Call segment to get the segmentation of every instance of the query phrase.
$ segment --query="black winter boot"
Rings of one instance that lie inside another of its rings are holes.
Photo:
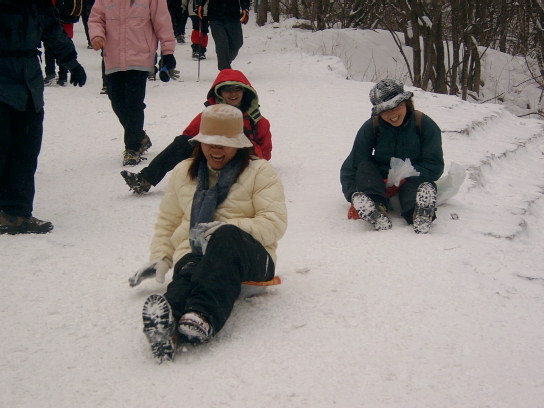
[[[147,193],[151,189],[151,184],[139,173],[134,173],[124,170],[121,173],[121,174],[130,189],[134,191],[134,193],[139,194]]]
[[[176,341],[173,337],[175,333],[175,321],[168,301],[161,295],[155,294],[149,296],[145,302],[142,310],[143,328],[144,333],[151,346],[151,350],[154,357],[161,363],[164,361],[172,361],[174,357],[176,345]]]

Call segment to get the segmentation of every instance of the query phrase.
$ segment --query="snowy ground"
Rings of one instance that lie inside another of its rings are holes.
[[[376,232],[363,223],[346,219],[347,205],[340,191],[339,170],[359,127],[370,115],[369,91],[374,83],[345,80],[349,69],[380,65],[393,69],[395,48],[387,35],[368,39],[368,45],[344,58],[308,54],[300,48],[320,41],[318,35],[279,27],[256,28],[253,21],[244,28],[246,42],[233,66],[243,71],[259,92],[263,114],[271,121],[274,145],[272,162],[280,174],[286,190],[290,225],[279,247],[277,270],[284,284],[255,299],[239,302],[226,326],[211,343],[181,352],[173,364],[156,365],[141,330],[141,307],[147,295],[165,290],[152,280],[130,289],[127,278],[148,259],[148,248],[165,181],[144,197],[131,194],[121,178],[122,131],[101,88],[99,54],[87,49],[81,25],[76,26],[76,46],[90,79],[84,88],[46,88],[46,114],[43,149],[40,157],[34,215],[54,222],[54,232],[44,236],[0,236],[1,333],[0,406],[25,408],[106,407],[386,407],[539,408],[544,402],[544,234],[544,149],[543,122],[516,117],[501,106],[469,104],[451,96],[434,95],[414,89],[416,107],[431,116],[442,129],[446,163],[457,162],[468,171],[459,194],[440,207],[430,235],[419,236],[395,213],[391,231]],[[146,130],[153,140],[149,160],[171,141],[202,108],[205,94],[217,73],[214,48],[211,40],[207,60],[201,63],[200,82],[188,43],[177,47],[175,54],[182,71],[182,82],[150,82],[147,89]]]

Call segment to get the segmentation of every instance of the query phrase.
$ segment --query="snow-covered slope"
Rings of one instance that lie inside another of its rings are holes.
[[[249,407],[404,407],[450,407],[537,408],[544,402],[544,265],[543,244],[544,140],[542,122],[515,117],[500,105],[474,105],[450,96],[429,94],[415,89],[415,104],[441,126],[446,163],[459,163],[468,173],[459,193],[440,208],[430,234],[420,237],[395,213],[391,231],[376,232],[363,223],[346,219],[347,205],[340,191],[339,170],[358,129],[371,113],[368,93],[374,83],[346,80],[347,67],[336,57],[306,54],[301,48],[313,35],[280,27],[257,28],[252,22],[244,27],[245,43],[233,67],[244,72],[259,92],[263,114],[271,121],[274,145],[272,162],[283,179],[288,203],[289,229],[279,245],[277,270],[284,284],[255,299],[239,302],[225,328],[207,345],[185,349],[172,364],[158,365],[153,361],[141,329],[141,307],[147,295],[165,290],[153,280],[131,289],[126,279],[146,260],[156,214],[167,183],[163,182],[144,197],[131,194],[121,178],[122,131],[101,88],[99,54],[87,49],[81,26],[77,26],[75,41],[90,80],[84,88],[47,88],[44,141],[37,178],[35,216],[53,221],[56,229],[46,236],[0,236],[1,332],[0,405],[8,407]],[[202,108],[205,95],[217,72],[212,40],[207,60],[202,61],[200,81],[187,44],[176,47],[176,57],[182,72],[181,82],[149,82],[147,91],[146,129],[153,142],[149,160],[171,141]],[[395,47],[372,36],[372,47],[360,47],[358,52],[382,58],[380,64],[387,65]]]

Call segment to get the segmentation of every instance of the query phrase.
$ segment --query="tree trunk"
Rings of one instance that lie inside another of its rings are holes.
[[[422,87],[422,77],[421,44],[420,40],[421,36],[419,21],[418,16],[418,11],[415,6],[416,0],[410,6],[407,1],[400,0],[399,5],[405,12],[408,20],[409,19],[412,30],[412,43],[413,85],[417,87]]]
[[[260,0],[259,2],[258,13],[256,21],[258,26],[263,26],[265,25],[267,21],[268,5],[268,0]]]
[[[443,34],[442,7],[441,5],[437,7],[433,16],[433,24],[431,32],[432,38],[432,42],[434,45],[435,67],[435,78],[433,86],[435,92],[443,94],[447,94],[448,93],[446,77],[445,57]]]
[[[272,21],[278,23],[280,20],[280,7],[279,0],[271,0],[271,7],[270,5],[271,11]]]
[[[468,2],[465,3],[461,13],[462,17],[460,22],[462,27],[466,27],[463,31],[463,53],[461,75],[461,94],[463,100],[467,100],[469,87],[469,68],[471,48],[472,45],[471,32],[469,28],[471,25],[473,13],[472,4]]]
[[[298,0],[291,0],[289,4],[289,9],[291,16],[297,19],[301,18],[300,17],[299,9]]]
[[[460,61],[460,50],[461,34],[463,29],[460,24],[460,9],[461,5],[459,0],[451,0],[451,30],[452,52],[452,58],[450,70],[449,83],[450,86],[449,95],[457,95],[459,91],[458,82],[458,72]]]

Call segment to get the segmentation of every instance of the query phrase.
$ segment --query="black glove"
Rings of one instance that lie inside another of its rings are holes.
[[[176,67],[176,62],[175,58],[173,54],[169,54],[167,55],[163,55],[159,63],[160,69],[159,73],[159,77],[163,82],[167,82],[171,79],[178,80],[180,71],[175,69]]]
[[[169,54],[167,55],[163,55],[161,59],[161,67],[164,66],[169,70],[171,69],[175,69],[176,67],[176,60],[173,54]]]
[[[72,68],[70,71],[71,75],[70,79],[70,83],[76,86],[82,87],[86,82],[87,77],[84,68],[78,63],[76,67]]]

